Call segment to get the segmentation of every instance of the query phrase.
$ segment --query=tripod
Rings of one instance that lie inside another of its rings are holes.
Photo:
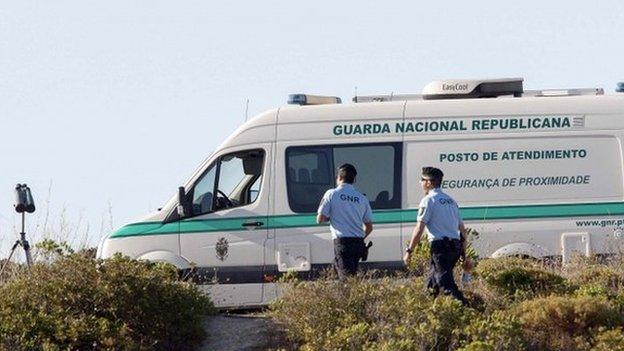
[[[25,228],[25,212],[22,212],[22,224],[21,228],[20,237],[14,244],[7,259],[4,264],[0,270],[0,278],[3,272],[15,251],[18,246],[22,246],[25,252],[27,264],[29,268],[32,264],[32,259],[30,251],[30,245],[26,239]]]

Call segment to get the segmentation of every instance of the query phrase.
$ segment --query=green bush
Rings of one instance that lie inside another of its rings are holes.
[[[624,275],[612,267],[604,265],[587,265],[574,270],[573,270],[569,276],[570,281],[581,286],[583,285],[601,287],[609,291],[614,292],[621,290],[624,285]]]
[[[30,271],[16,277],[0,287],[0,346],[9,350],[85,350],[90,349],[127,350],[147,350],[190,349],[200,344],[205,336],[201,323],[202,316],[212,310],[211,301],[192,284],[178,281],[175,266],[136,261],[118,256],[106,261],[93,260],[83,255],[71,254],[48,263],[36,263]]]
[[[294,288],[288,290],[281,299],[271,306],[271,314],[286,330],[293,342],[302,343],[305,350],[415,350],[428,349],[443,350],[457,348],[460,344],[461,332],[475,316],[474,310],[462,307],[459,302],[449,297],[433,299],[425,292],[421,279],[397,281],[388,278],[376,280],[353,278],[344,283],[325,280],[297,284]]]
[[[459,347],[463,330],[475,316],[474,310],[462,307],[461,303],[451,297],[441,297],[434,300],[429,299],[410,304],[396,317],[393,329],[383,328],[382,330],[393,331],[380,340],[382,344],[396,340],[405,340],[410,342],[412,347],[405,349],[414,350],[451,350]]]
[[[408,272],[414,275],[420,276],[425,274],[429,271],[431,258],[430,257],[430,244],[426,240],[422,240],[414,249],[409,262],[407,266]]]
[[[537,263],[529,260],[517,258],[501,258],[481,261],[475,271],[477,276],[483,279],[489,286],[506,295],[524,298],[547,295],[554,293],[561,293],[568,292],[570,288],[565,278],[548,270]]]
[[[471,343],[465,346],[466,350],[475,350],[486,349],[506,351],[525,350],[527,344],[525,340],[522,332],[520,319],[516,316],[505,311],[495,311],[491,314],[487,314],[479,316],[471,321],[467,328],[463,331],[466,335],[465,339]]]
[[[515,257],[506,257],[502,258],[490,259],[485,259],[480,262],[476,270],[479,276],[485,279],[487,279],[491,276],[501,271],[511,268],[519,267],[529,269],[536,269],[541,268],[540,264],[536,261],[531,259],[526,259]]]
[[[602,327],[607,328],[615,327],[623,322],[622,316],[619,312],[618,308],[604,299],[584,296],[584,297],[552,296],[522,302],[514,311],[520,319],[525,337],[530,343],[531,347],[538,349],[561,350],[580,350],[588,348],[592,339],[592,332]]]
[[[536,261],[515,258],[482,260],[475,270],[475,279],[464,287],[471,307],[463,307],[456,301],[448,297],[431,298],[424,289],[424,278],[412,276],[408,279],[363,279],[359,277],[343,283],[330,280],[303,283],[295,282],[282,299],[274,304],[271,312],[275,319],[287,328],[291,340],[306,350],[455,350],[489,351],[552,350],[624,350],[624,336],[621,326],[624,321],[624,292],[618,279],[619,268],[590,261],[572,271],[566,267],[548,266]],[[419,246],[420,253],[427,255],[426,248]]]
[[[0,272],[0,285],[1,285],[11,280],[26,270],[26,267],[8,260],[3,258],[0,262],[0,269],[5,269]]]
[[[609,298],[610,295],[606,289],[600,286],[592,285],[584,285],[575,290],[574,295],[578,297],[584,297]]]
[[[48,238],[38,242],[34,246],[34,250],[33,257],[41,261],[50,262],[61,257],[67,256],[76,252],[73,249],[70,244],[65,241],[59,242]]]
[[[458,349],[457,351],[495,351],[496,349],[494,346],[487,342],[479,341],[475,341],[463,347]]]
[[[595,345],[592,349],[592,351],[624,351],[624,332],[620,326],[619,328],[607,330],[602,330],[598,332],[595,338]]]
[[[352,339],[356,338],[360,343],[364,343],[374,336],[368,332],[367,325],[372,324],[383,314],[375,312],[381,301],[392,291],[390,280],[385,279],[378,283],[366,282],[353,278],[344,283],[336,281],[323,279],[315,282],[290,282],[294,285],[287,290],[283,297],[271,306],[272,314],[275,319],[286,327],[286,331],[293,342],[304,342],[309,349],[348,349]]]

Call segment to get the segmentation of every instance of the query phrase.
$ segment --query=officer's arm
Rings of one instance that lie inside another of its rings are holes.
[[[364,198],[365,200],[365,209],[364,214],[362,219],[364,232],[365,234],[365,239],[373,230],[373,215],[372,210],[370,204],[366,198]]]
[[[466,229],[463,222],[460,222],[459,227],[460,236],[462,244],[462,245],[461,257],[464,261],[465,259],[467,244],[467,238],[466,233],[467,235]]]
[[[420,242],[423,231],[424,233],[425,226],[426,226],[424,222],[420,221],[419,220],[413,230],[412,236],[408,247],[410,251],[411,250],[415,250],[414,249],[419,242]]]
[[[317,211],[317,215],[316,220],[317,224],[321,224],[321,223],[329,221],[331,214],[331,207],[330,203],[331,197],[331,190],[328,190],[323,196],[319,205],[319,207]]]
[[[431,207],[429,198],[426,197],[420,202],[417,217],[417,223],[413,230],[413,231],[410,243],[408,247],[410,251],[414,249],[421,239],[422,234],[426,227],[426,223],[430,220],[431,216]]]
[[[373,223],[371,222],[365,222],[364,224],[363,222],[363,227],[365,234],[365,239],[373,230]]]
[[[317,219],[316,217],[317,224],[321,224],[321,223],[329,221],[329,217],[324,216],[326,215],[321,214],[317,214]]]

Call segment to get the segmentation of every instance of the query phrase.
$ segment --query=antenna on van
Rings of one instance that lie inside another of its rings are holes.
[[[354,96],[353,100],[356,104],[358,102],[357,87],[356,85],[354,88]]]
[[[248,114],[249,102],[251,100],[247,99],[246,100],[245,116],[245,122],[246,122],[248,118]]]

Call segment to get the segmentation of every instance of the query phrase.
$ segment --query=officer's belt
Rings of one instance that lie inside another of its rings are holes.
[[[460,239],[456,238],[452,238],[444,236],[443,238],[437,239],[432,240],[431,242],[444,241],[460,241]]]

